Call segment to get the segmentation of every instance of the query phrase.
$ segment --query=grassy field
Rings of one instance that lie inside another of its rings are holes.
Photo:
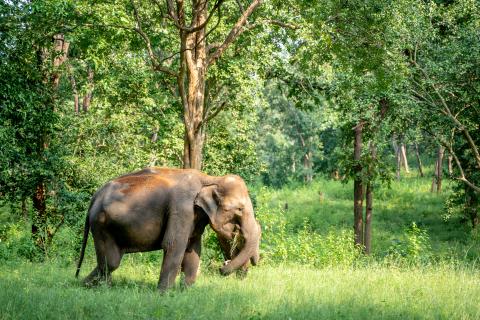
[[[390,188],[385,185],[379,186],[374,190],[373,227],[372,251],[374,255],[381,256],[385,254],[391,245],[404,238],[406,229],[414,222],[429,235],[429,246],[436,255],[474,260],[480,257],[480,240],[478,234],[472,231],[469,224],[462,221],[460,216],[446,218],[444,204],[450,190],[449,181],[444,181],[444,192],[440,194],[430,192],[431,177],[419,178],[415,172],[399,181],[392,181]],[[285,207],[285,203],[289,203],[285,214],[290,229],[298,230],[306,220],[314,231],[320,234],[325,234],[331,230],[338,232],[342,230],[351,231],[353,224],[353,186],[351,182],[347,184],[332,180],[318,179],[310,186],[302,186],[277,190],[265,189],[258,192],[258,203],[268,203],[272,210]]]
[[[442,218],[444,202],[449,192],[439,195],[429,193],[429,179],[418,179],[413,175],[386,187],[377,188],[375,195],[373,245],[375,257],[351,264],[321,265],[317,268],[292,261],[280,262],[265,255],[261,265],[251,269],[245,280],[232,276],[225,278],[218,275],[217,266],[202,265],[202,273],[194,286],[185,290],[179,285],[162,296],[155,290],[160,268],[160,253],[135,254],[126,256],[118,270],[114,273],[111,287],[84,288],[74,276],[76,251],[72,250],[70,242],[58,243],[45,263],[33,263],[21,258],[0,261],[0,319],[328,319],[480,319],[480,273],[477,262],[480,250],[479,237],[457,218],[448,219]],[[296,239],[307,243],[315,235],[321,238],[328,234],[351,231],[352,220],[351,185],[318,178],[310,187],[292,187],[279,190],[264,189],[256,190],[256,200],[264,217],[280,214],[286,202],[289,208],[282,213],[286,226],[285,242]],[[428,259],[419,263],[389,263],[385,257],[392,245],[406,238],[405,230],[414,222],[425,232],[425,240],[428,244]],[[94,266],[94,250],[90,242],[81,276],[86,275]],[[306,221],[312,231],[301,238],[292,238],[302,229]],[[265,237],[276,238],[276,233],[264,230]],[[58,235],[59,239],[69,239],[69,232]],[[314,255],[321,251],[309,250],[306,254]],[[288,245],[295,250],[296,243]]]
[[[0,273],[0,318],[5,319],[220,319],[466,319],[480,319],[480,309],[478,299],[480,292],[480,279],[477,271],[446,268],[401,270],[392,268],[372,267],[365,269],[313,269],[296,266],[259,267],[252,269],[248,277],[242,281],[234,276],[225,278],[212,274],[202,274],[194,287],[184,290],[178,287],[164,295],[159,295],[155,290],[159,267],[134,265],[127,262],[119,270],[111,287],[101,287],[93,289],[83,288],[73,277],[74,266],[67,268],[56,265],[23,263],[2,267]]]

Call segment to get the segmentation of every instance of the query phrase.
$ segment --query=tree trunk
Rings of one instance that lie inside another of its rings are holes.
[[[434,192],[436,191],[437,193],[441,192],[442,186],[443,160],[444,154],[444,150],[445,150],[443,146],[439,146],[437,153],[437,157],[435,165],[434,173],[432,181],[431,190],[429,191]]]
[[[432,181],[430,192],[432,192],[433,193],[436,189],[437,178],[438,166],[438,159],[436,159],[434,168],[434,172],[433,176]]]
[[[308,183],[307,184],[311,182],[313,178],[312,175],[312,160],[311,162],[312,153],[309,151],[304,154],[304,183]]]
[[[35,241],[36,245],[43,249],[43,239],[38,234],[41,228],[45,226],[47,214],[46,213],[46,189],[45,184],[42,179],[37,185],[34,195],[32,196],[32,200],[34,211],[32,218],[32,223],[31,228],[32,236]]]
[[[393,135],[392,139],[392,143],[394,150],[396,158],[396,179],[399,180],[400,180],[401,176],[401,163],[400,148],[397,143],[396,139],[396,135]]]
[[[396,179],[399,181],[401,178],[401,159],[400,150],[401,149],[397,148],[396,155]]]
[[[443,166],[444,150],[445,150],[443,146],[440,146],[438,150],[437,163],[438,161],[437,171],[437,175],[436,173],[437,179],[437,193],[440,193],[442,190]]]
[[[354,244],[363,248],[364,243],[363,242],[364,238],[363,237],[363,186],[361,175],[362,167],[361,163],[362,139],[362,132],[364,124],[363,122],[360,122],[354,129],[355,134],[354,139],[354,161],[355,159],[354,172],[355,176],[354,183]]]
[[[205,98],[206,76],[208,68],[216,62],[236,39],[246,30],[244,26],[248,23],[248,19],[263,0],[253,0],[247,8],[242,13],[230,30],[222,43],[211,44],[208,50],[206,45],[207,37],[206,31],[210,20],[218,12],[219,19],[221,17],[220,8],[224,1],[215,1],[209,15],[209,0],[192,0],[191,5],[186,8],[185,1],[177,1],[167,1],[166,15],[170,18],[165,20],[166,25],[170,21],[178,29],[180,41],[179,63],[174,65],[178,66],[178,72],[170,67],[164,65],[164,56],[158,56],[152,45],[149,35],[143,29],[143,19],[135,1],[130,2],[136,25],[134,30],[145,43],[146,49],[154,70],[176,78],[178,91],[183,109],[183,117],[185,130],[184,143],[183,167],[201,169],[202,165],[202,154],[205,141],[205,128],[207,123],[221,111],[226,101],[214,110],[205,110]],[[186,22],[186,13],[191,15],[191,21]],[[209,33],[218,27],[218,24],[209,29]],[[177,56],[177,52],[171,56]]]
[[[420,156],[418,146],[418,145],[415,141],[414,147],[415,145],[415,152],[417,160],[419,173],[420,177],[424,177],[423,168],[423,167]]]
[[[370,255],[371,253],[371,233],[372,227],[371,227],[373,208],[373,189],[372,184],[370,181],[367,183],[366,190],[366,207],[365,228],[365,236],[364,234],[365,242],[365,254]]]
[[[404,143],[405,142],[401,142],[399,149],[400,152],[401,162],[404,168],[406,173],[407,173],[411,172],[409,170],[408,160],[407,158],[406,147]]]
[[[205,28],[199,28],[199,30],[194,32],[187,32],[184,30],[180,30],[181,46],[181,63],[179,75],[177,81],[184,111],[184,121],[185,131],[184,152],[183,167],[187,168],[202,169],[202,156],[205,137],[204,132],[204,122],[206,122],[206,116],[204,112],[205,104],[205,86],[207,66],[207,56],[206,47]],[[193,22],[192,28],[196,28],[204,24],[206,20],[208,12],[207,1],[194,2],[196,13],[196,18]],[[185,18],[183,10],[178,13],[180,23],[184,26]]]
[[[453,154],[452,156],[450,152],[448,155],[448,172],[450,176],[453,176]]]

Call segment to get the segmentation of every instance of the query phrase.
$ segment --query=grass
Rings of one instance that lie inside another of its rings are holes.
[[[472,231],[470,226],[462,221],[460,217],[444,218],[444,203],[449,193],[450,187],[448,181],[444,181],[444,192],[439,194],[430,192],[431,177],[420,178],[413,173],[403,177],[401,181],[393,181],[390,187],[385,185],[377,186],[374,192],[374,197],[372,241],[372,250],[374,255],[383,256],[389,249],[391,245],[404,238],[406,229],[414,222],[422,229],[426,231],[430,239],[429,245],[437,256],[476,260],[480,255],[480,243],[478,235]],[[309,186],[302,186],[294,188],[286,188],[279,190],[265,189],[258,191],[257,202],[267,203],[270,210],[283,210],[288,221],[288,227],[294,232],[301,229],[306,220],[315,232],[324,235],[331,231],[352,230],[353,222],[353,186],[352,182],[345,184],[332,180],[318,179]],[[284,210],[286,202],[289,209]]]
[[[312,269],[299,266],[261,266],[253,269],[244,281],[233,277],[224,278],[214,274],[202,274],[196,284],[187,290],[175,289],[164,295],[158,294],[155,289],[158,275],[158,266],[132,264],[127,261],[116,273],[112,287],[103,286],[95,289],[85,289],[73,276],[74,266],[68,268],[53,264],[38,264],[24,263],[5,265],[0,269],[0,319],[188,319],[320,319],[324,318],[359,319],[480,319],[480,307],[477,302],[480,291],[480,279],[477,271],[466,269],[455,270],[449,267],[437,267],[433,269],[415,269],[407,270],[377,267],[354,269]]]
[[[60,232],[50,253],[48,263],[32,263],[17,257],[5,260],[10,248],[22,248],[27,238],[19,225],[9,231],[11,246],[2,246],[4,260],[0,260],[0,319],[332,319],[480,319],[480,277],[477,261],[480,251],[479,238],[458,218],[443,220],[443,204],[448,194],[449,185],[445,194],[430,194],[429,189],[430,178],[418,179],[413,174],[399,182],[393,181],[391,188],[379,187],[375,190],[373,232],[374,259],[366,260],[359,263],[315,268],[290,261],[290,264],[265,261],[259,266],[251,269],[245,280],[232,276],[225,278],[218,275],[217,266],[202,265],[202,273],[194,286],[184,291],[179,284],[162,296],[156,290],[162,255],[158,252],[126,255],[119,269],[114,273],[111,287],[84,288],[74,276],[75,267],[72,263],[77,255],[74,242],[75,232],[66,228]],[[308,222],[314,232],[322,237],[328,234],[352,229],[352,186],[329,180],[319,179],[307,187],[288,187],[281,190],[263,189],[257,191],[257,201],[263,209],[275,214],[288,202],[288,209],[284,213],[288,235],[294,235],[303,230],[304,220]],[[383,256],[395,241],[406,238],[405,229],[414,221],[425,231],[433,254],[442,258],[433,263],[407,264],[384,263]],[[94,267],[94,250],[90,241],[82,270],[83,277]],[[313,244],[313,234],[305,234],[296,241]],[[318,254],[314,247],[298,254]],[[208,256],[210,249],[206,246],[203,257]],[[289,247],[295,249],[298,243],[292,242]],[[333,247],[325,246],[334,251],[337,245],[333,241]],[[16,244],[15,238],[24,239]]]

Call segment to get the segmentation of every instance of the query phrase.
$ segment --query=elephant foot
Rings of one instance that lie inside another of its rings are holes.
[[[243,268],[236,271],[236,277],[240,279],[245,279],[248,273],[248,268],[244,269]]]
[[[233,272],[229,264],[231,260],[228,260],[224,261],[223,265],[219,270],[220,274],[224,276],[227,276]]]
[[[83,281],[83,285],[88,288],[96,287],[100,285],[106,285],[110,287],[112,285],[111,276],[104,277],[106,276],[102,275],[93,275],[95,276],[90,276],[86,277]]]

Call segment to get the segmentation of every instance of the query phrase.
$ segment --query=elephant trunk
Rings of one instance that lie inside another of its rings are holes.
[[[244,213],[241,219],[240,228],[241,235],[244,240],[244,246],[236,256],[228,263],[220,269],[221,275],[227,275],[238,269],[247,265],[250,259],[253,265],[257,264],[259,257],[259,247],[261,231],[259,223],[254,219],[253,208],[249,200],[249,207]]]

